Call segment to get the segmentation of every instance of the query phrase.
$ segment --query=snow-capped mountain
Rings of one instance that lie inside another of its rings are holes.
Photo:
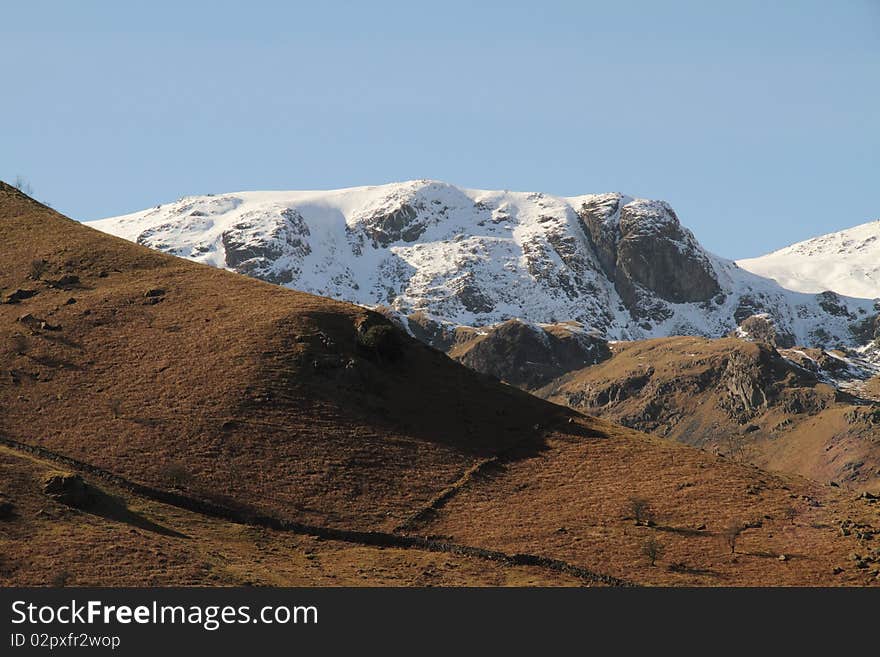
[[[435,181],[412,182],[329,191],[287,192],[248,192],[190,197],[133,214],[91,222],[91,226],[156,249],[301,290],[369,306],[384,305],[405,316],[413,314],[455,324],[482,326],[517,318],[530,322],[576,321],[610,339],[636,339],[677,334],[724,336],[752,314],[767,314],[782,342],[821,346],[863,344],[877,312],[872,301],[792,291],[705,251],[666,202],[633,198],[615,193],[563,198],[540,193],[470,190]]]
[[[741,267],[756,274],[774,279],[786,288],[802,292],[813,293],[828,290],[855,297],[872,298],[880,297],[880,219],[838,232],[828,234],[800,242],[763,256],[737,261]]]

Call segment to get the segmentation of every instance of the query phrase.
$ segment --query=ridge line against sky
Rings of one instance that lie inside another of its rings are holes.
[[[250,189],[328,189],[430,178],[473,189],[515,189],[567,196],[613,191],[668,201],[707,249],[730,259],[754,256],[815,236],[880,218],[880,131],[877,122],[880,99],[880,2],[873,0],[710,3],[683,0],[667,2],[447,2],[443,3],[155,2],[145,5],[88,0],[76,3],[33,0],[5,7],[0,29],[0,54],[7,63],[0,109],[0,178],[27,177],[37,197],[80,221],[120,215],[188,195]]]

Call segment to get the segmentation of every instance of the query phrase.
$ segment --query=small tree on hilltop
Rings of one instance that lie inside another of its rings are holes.
[[[23,193],[29,196],[32,196],[33,190],[31,184],[21,175],[17,175],[13,182],[13,186]]]

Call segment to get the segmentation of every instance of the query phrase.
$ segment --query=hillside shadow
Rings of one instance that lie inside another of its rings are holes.
[[[165,536],[180,538],[189,538],[189,536],[166,527],[152,521],[145,516],[129,509],[125,500],[90,486],[89,488],[90,502],[82,511],[108,520],[125,524]]]
[[[83,368],[79,365],[70,361],[60,358],[45,356],[37,356],[31,355],[30,359],[35,362],[46,367],[54,369],[62,369],[72,371],[81,371]]]
[[[705,536],[710,535],[710,532],[703,530],[694,529],[692,528],[658,525],[654,527],[657,531],[661,531],[683,535],[688,536]]]
[[[83,350],[81,343],[75,341],[63,335],[42,332],[41,337],[45,340],[54,343],[59,344],[81,351]]]
[[[719,572],[712,569],[687,566],[686,564],[678,564],[673,567],[669,567],[670,572],[687,575],[703,577],[711,577],[719,579],[724,579]]]
[[[759,551],[741,552],[737,551],[737,556],[749,556],[768,559],[778,559],[783,554],[766,551]],[[789,553],[784,553],[786,561],[805,558],[805,555],[796,553]]]

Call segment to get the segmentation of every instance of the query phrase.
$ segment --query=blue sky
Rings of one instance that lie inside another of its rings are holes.
[[[258,189],[320,189],[435,177],[465,187],[535,190],[562,195],[612,191],[668,200],[708,249],[728,257],[750,257],[795,241],[880,217],[880,0],[688,2],[457,2],[115,2],[27,2],[4,4],[0,26],[0,55],[4,64],[0,94],[0,179],[25,175],[38,197],[74,218],[86,220],[133,211],[190,194]]]

